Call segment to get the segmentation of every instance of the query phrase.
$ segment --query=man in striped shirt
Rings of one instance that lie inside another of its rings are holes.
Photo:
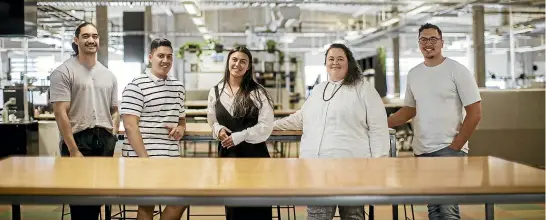
[[[146,69],[145,73],[135,78],[125,88],[122,95],[121,112],[126,134],[122,152],[123,157],[180,157],[179,145],[186,126],[184,105],[185,89],[182,83],[168,75],[173,62],[173,51],[170,40],[162,39],[154,39],[151,44],[149,58],[151,69]],[[167,206],[162,214],[161,219],[180,219],[186,207],[182,206]],[[152,219],[154,206],[139,206],[137,219]],[[144,172],[141,176],[148,176]]]

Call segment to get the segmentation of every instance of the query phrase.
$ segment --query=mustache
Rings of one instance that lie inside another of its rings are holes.
[[[85,46],[96,46],[96,43],[86,43]]]

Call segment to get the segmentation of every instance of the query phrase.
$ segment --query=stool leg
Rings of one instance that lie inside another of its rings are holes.
[[[374,220],[374,207],[373,205],[369,205],[369,220]]]
[[[111,220],[111,209],[112,211],[111,205],[105,205],[105,220]],[[100,217],[101,217],[102,220],[102,212]]]
[[[392,211],[393,219],[398,219],[398,205],[392,205]]]
[[[294,215],[294,220],[296,220],[296,206],[292,206],[292,211]]]
[[[126,210],[126,206],[124,203],[123,208],[123,213],[124,219],[127,217],[126,212],[127,214]]]
[[[64,220],[65,210],[65,204],[63,204],[62,207],[62,213],[61,220]]]

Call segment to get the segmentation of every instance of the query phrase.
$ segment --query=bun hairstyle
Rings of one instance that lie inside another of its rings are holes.
[[[80,33],[82,28],[87,26],[90,25],[96,28],[97,27],[93,24],[88,22],[84,22],[77,27],[75,31],[75,37],[78,38],[79,38]],[[79,54],[78,44],[77,44],[74,42],[72,42],[71,46],[74,51],[73,56],[78,56]]]

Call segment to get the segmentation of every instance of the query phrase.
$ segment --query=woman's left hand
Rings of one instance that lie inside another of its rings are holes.
[[[224,148],[230,148],[234,146],[233,139],[232,141],[232,136],[228,136],[228,137],[224,139],[221,143]]]

